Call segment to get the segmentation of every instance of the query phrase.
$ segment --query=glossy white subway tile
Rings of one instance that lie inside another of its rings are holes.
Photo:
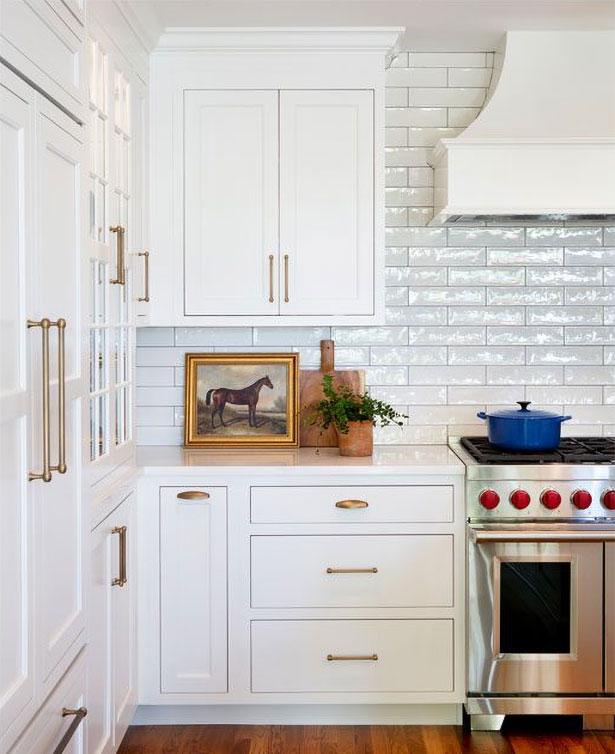
[[[445,67],[439,68],[407,68],[391,67],[386,73],[385,82],[387,87],[447,87],[447,70]]]
[[[505,267],[501,268],[491,267],[479,267],[465,268],[459,267],[450,270],[449,277],[449,285],[456,286],[478,285],[493,286],[523,286],[525,283],[525,268]]]
[[[174,408],[171,406],[137,406],[135,410],[135,421],[138,426],[172,426],[174,423]]]
[[[409,105],[412,107],[432,107],[436,106],[453,107],[482,107],[485,100],[486,90],[481,88],[417,88],[409,90]]]
[[[551,344],[560,344],[564,342],[564,335],[562,327],[545,327],[527,326],[523,328],[499,327],[487,327],[487,343],[493,345],[528,345]]]
[[[448,125],[452,127],[464,128],[471,124],[476,118],[480,112],[480,107],[448,107]]]
[[[615,365],[610,365],[606,366],[566,366],[564,372],[564,383],[567,385],[592,385],[615,386]]]
[[[566,265],[582,265],[615,266],[615,247],[591,247],[587,248],[581,247],[565,248],[564,255]]]
[[[393,404],[405,404],[411,407],[415,404],[433,404],[444,403],[446,400],[446,392],[447,388],[442,386],[409,386],[378,386],[371,389],[370,394],[375,398]]]
[[[602,324],[603,318],[603,311],[601,307],[578,306],[564,306],[560,305],[553,307],[546,306],[532,307],[527,307],[527,324],[529,325],[588,324]]]
[[[372,327],[336,327],[332,328],[332,337],[338,344],[345,345],[363,346],[376,345],[408,345],[408,327],[400,327],[374,326]]]
[[[203,328],[199,327],[175,328],[175,346],[217,346],[224,345],[235,346],[244,345],[248,346],[252,345],[252,330],[248,327],[227,327],[221,328],[209,327]]]
[[[563,264],[564,254],[564,249],[556,247],[541,247],[533,248],[529,247],[497,248],[487,248],[487,265],[529,265],[533,266],[542,265],[547,265],[554,266]]]
[[[481,366],[411,366],[409,370],[409,382],[413,385],[483,385],[486,383],[485,368]]]
[[[253,329],[255,346],[285,345],[292,344],[293,346],[314,345],[318,345],[320,341],[331,337],[331,328],[327,327],[294,327],[279,326],[275,327],[257,327]]]
[[[610,227],[605,227],[603,234],[603,242],[605,246],[615,246],[615,225]]]
[[[456,426],[461,425],[472,425],[470,432],[472,435],[482,422],[476,417],[477,410],[477,406],[458,405],[430,405],[410,407],[409,423],[411,425],[415,423],[421,425],[439,425],[443,424]]]
[[[398,346],[394,347],[382,347],[376,346],[371,348],[371,364],[388,364],[393,365],[397,364],[418,365],[442,365],[446,364],[447,356],[447,348],[443,346],[402,347]]]
[[[446,442],[447,435],[445,426],[406,426],[399,427],[391,425],[387,427],[376,428],[374,436],[374,443],[383,445],[392,444],[401,444],[424,445],[442,444]]]
[[[602,268],[586,267],[539,267],[537,268],[527,267],[527,282],[528,286],[579,286],[583,285],[598,286],[602,285],[603,277]]]
[[[174,370],[172,366],[164,367],[154,367],[140,366],[135,369],[136,386],[173,386],[174,382]]]
[[[421,147],[387,147],[385,150],[385,167],[402,167],[423,166],[427,166],[427,148]]]
[[[387,308],[391,307],[408,306],[408,287],[387,287],[385,290],[385,304]]]
[[[602,363],[603,355],[601,346],[529,346],[526,352],[528,365],[540,364],[543,365],[552,364],[556,365],[559,364],[566,365],[570,364],[589,365],[598,365]]]
[[[408,104],[408,90],[405,88],[399,88],[387,87],[385,94],[385,104],[387,108],[406,108]]]
[[[462,129],[449,127],[443,128],[410,127],[408,135],[408,142],[410,146],[421,146],[434,147],[442,139],[447,139],[456,137]]]
[[[413,107],[407,109],[406,113],[403,119],[404,125],[411,127],[445,127],[448,125],[447,118],[447,109],[443,107]]]
[[[525,229],[521,227],[452,227],[448,229],[448,243],[452,246],[483,246],[488,247],[501,246],[505,247],[514,246],[523,246],[525,237]]]
[[[491,79],[492,68],[460,68],[450,68],[448,71],[448,85],[452,87],[477,87],[488,88]]]
[[[604,325],[615,325],[615,306],[608,307],[604,307]]]
[[[404,366],[371,366],[369,367],[363,367],[365,374],[366,385],[371,386],[404,385],[408,385],[408,367]]]
[[[524,390],[514,386],[448,386],[448,404],[454,404],[477,405],[497,403],[511,404],[520,399],[520,394]]]
[[[523,326],[525,323],[525,309],[522,307],[481,307],[459,306],[450,306],[448,322],[451,325],[512,325]]]
[[[137,426],[135,434],[137,444],[144,446],[154,446],[181,445],[183,441],[183,431],[182,427],[169,426],[161,427],[143,427]]]
[[[213,347],[190,347],[189,349],[177,347],[148,347],[137,347],[136,356],[136,366],[153,366],[157,367],[164,366],[183,366],[186,352],[199,353],[208,353],[213,352]]]
[[[405,167],[387,167],[385,170],[385,187],[402,187],[408,185],[409,177],[409,169]]]
[[[604,365],[610,365],[615,364],[615,347],[609,346],[605,346],[603,350],[604,356]]]
[[[565,303],[572,305],[615,305],[615,278],[612,284],[607,283],[606,276],[606,267],[605,270],[605,287],[567,287],[565,290]]]
[[[414,67],[486,67],[486,53],[482,52],[409,52],[409,66]]]
[[[495,306],[520,305],[557,305],[563,303],[564,299],[564,293],[562,289],[545,287],[528,288],[526,287],[511,287],[507,288],[493,287],[488,287],[486,293],[487,304]]]
[[[408,260],[408,250],[404,247],[395,246],[391,247],[387,247],[385,253],[385,262],[386,266],[397,266],[406,267]]]
[[[408,224],[408,207],[385,207],[385,222],[387,227],[406,227]]]
[[[409,181],[412,186],[421,187],[433,187],[433,170],[428,167],[416,167],[409,169]]]
[[[563,377],[564,372],[563,367],[529,366],[491,366],[487,367],[487,383],[491,385],[560,385],[564,382]]]
[[[183,390],[178,387],[167,387],[140,387],[136,389],[136,406],[173,406],[183,404]]]
[[[485,327],[411,327],[408,332],[409,342],[410,345],[440,345],[444,344],[453,345],[477,345],[485,342]]]
[[[514,365],[523,364],[525,360],[525,349],[521,347],[495,347],[482,345],[482,347],[450,347],[448,351],[448,362],[452,365],[486,365],[497,364]]]
[[[598,387],[584,386],[575,387],[565,386],[535,386],[531,385],[526,387],[526,397],[533,402],[547,405],[554,404],[563,404],[564,408],[568,406],[588,404],[600,404],[602,401],[602,389]]]
[[[597,405],[593,406],[587,405],[572,406],[567,412],[571,414],[573,418],[570,424],[577,424],[609,425],[615,423],[615,405]],[[595,434],[595,432],[588,432],[588,434]]]
[[[602,245],[602,228],[564,228],[542,227],[527,228],[526,238],[528,246],[598,246]]]
[[[385,130],[385,146],[389,147],[404,146],[408,146],[408,128],[402,127],[387,127]]]
[[[463,247],[459,248],[451,247],[425,247],[420,246],[411,248],[408,258],[408,263],[412,266],[431,265],[442,266],[485,265],[485,249],[481,247]]]
[[[387,324],[429,325],[447,325],[447,312],[446,307],[428,306],[423,307],[422,306],[402,306],[388,307],[386,311]]]
[[[433,217],[434,212],[432,207],[408,207],[406,209],[407,221],[409,226],[418,227],[426,227]]]
[[[418,287],[446,285],[447,279],[447,271],[445,268],[431,267],[401,267],[397,266],[387,268],[385,272],[386,285],[402,285]]]
[[[395,188],[389,188],[385,189],[385,205],[389,207],[409,206],[431,206],[433,203],[433,189],[429,187],[399,187]]]
[[[611,344],[615,344],[615,327],[608,326],[582,327],[571,326],[566,328],[565,335],[565,341],[567,345],[596,344],[601,344],[606,345]]]
[[[409,305],[450,305],[473,304],[477,306],[484,304],[485,300],[485,292],[484,288],[470,288],[427,287],[423,288],[409,288]]]
[[[172,346],[174,343],[174,331],[172,327],[148,327],[146,328],[138,328],[136,331],[136,338],[137,346]]]

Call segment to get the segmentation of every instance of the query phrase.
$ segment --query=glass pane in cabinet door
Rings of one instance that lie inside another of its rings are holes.
[[[108,277],[108,267],[107,263],[100,262],[98,266],[97,304],[96,315],[96,323],[101,324],[105,324],[107,321],[107,299],[108,289],[107,285]]]
[[[115,395],[115,444],[120,445],[123,441],[123,390],[118,390]]]
[[[99,153],[98,146],[98,124],[99,120],[97,111],[92,111],[90,114],[90,142],[91,146],[90,151],[90,172],[94,174],[99,174],[98,157]]]
[[[115,384],[121,383],[121,361],[120,356],[121,342],[120,344],[121,336],[121,328],[114,328],[113,333],[114,340],[113,347],[113,357],[115,366],[114,375]]]
[[[98,398],[90,399],[90,459],[95,460],[99,456],[97,439],[99,435],[99,426],[100,424],[98,412],[99,406],[99,402]]]
[[[130,192],[130,183],[129,179],[130,175],[130,154],[131,142],[129,138],[124,138],[122,144],[124,153],[122,163],[123,161],[123,179],[122,184],[124,193],[129,194]]]
[[[102,112],[107,113],[107,95],[106,91],[107,71],[107,57],[98,46],[97,67],[97,105]]]
[[[97,199],[96,203],[97,207],[97,241],[102,244],[106,244],[107,240],[108,223],[106,220],[106,187],[104,183],[98,180],[97,193]]]
[[[98,116],[97,133],[97,157],[96,162],[98,175],[103,178],[107,178],[107,161],[106,144],[107,120],[102,116]]]
[[[98,270],[98,262],[95,260],[90,260],[90,273],[89,278],[90,288],[90,292],[88,304],[88,324],[93,325],[95,321],[96,311],[97,282]]]
[[[114,179],[116,188],[121,192],[123,189],[123,179],[124,173],[123,160],[124,156],[123,149],[123,137],[121,133],[114,129],[113,136],[113,148],[115,159],[115,174]]]
[[[91,240],[96,241],[97,239],[96,205],[97,178],[90,178],[88,197],[89,221],[89,235]]]
[[[89,392],[96,392],[97,388],[97,379],[96,356],[97,351],[96,344],[96,330],[92,329],[90,332],[90,352],[89,356],[90,370],[90,381]]]
[[[97,46],[95,41],[91,39],[88,39],[88,98],[91,103],[96,104],[97,95],[96,90],[97,70],[96,72],[97,54]]]
[[[124,442],[128,442],[131,438],[131,405],[130,401],[131,391],[130,387],[127,386],[122,389],[124,394],[123,401],[123,420],[124,438]]]
[[[97,445],[98,455],[101,456],[108,452],[108,422],[107,399],[107,395],[103,395],[98,397],[98,408],[99,420],[97,440]]]

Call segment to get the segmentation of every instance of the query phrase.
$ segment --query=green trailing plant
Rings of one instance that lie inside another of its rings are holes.
[[[392,424],[403,425],[401,419],[408,418],[403,414],[398,413],[391,405],[371,397],[368,393],[360,394],[354,393],[348,386],[342,385],[336,390],[333,385],[333,379],[331,375],[323,375],[323,388],[324,398],[314,405],[314,410],[308,415],[306,422],[312,426],[320,426],[323,431],[333,425],[341,434],[347,434],[349,430],[349,422],[369,421],[372,425],[387,426]]]

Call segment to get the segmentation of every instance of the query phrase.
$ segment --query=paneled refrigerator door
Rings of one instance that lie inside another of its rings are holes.
[[[36,535],[37,616],[36,623],[40,670],[44,687],[54,682],[82,642],[85,622],[83,573],[84,517],[82,487],[82,449],[83,425],[87,387],[82,360],[82,302],[83,282],[81,278],[82,230],[82,173],[84,152],[81,129],[41,97],[39,101],[37,159],[38,232],[36,260],[37,290],[36,313],[58,324],[49,330],[49,392],[48,413],[37,401],[33,425],[35,439],[45,436],[45,422],[49,425],[51,472],[51,482],[33,481],[40,494],[35,517]],[[31,371],[35,386],[41,384],[45,368],[45,340],[39,358]]]
[[[34,110],[34,92],[5,68],[0,66],[0,263],[0,445],[0,488],[2,492],[2,517],[0,525],[0,750],[5,751],[15,736],[16,720],[31,708],[34,696],[33,637],[33,504],[38,488],[27,480],[34,461],[30,453],[30,428],[29,423],[32,391],[40,391],[40,385],[32,381],[30,354],[40,347],[40,334],[26,329],[29,306],[26,283],[32,248],[32,177]]]
[[[288,315],[369,315],[374,313],[374,112],[374,93],[370,90],[305,90],[307,91],[280,91],[280,314]]]

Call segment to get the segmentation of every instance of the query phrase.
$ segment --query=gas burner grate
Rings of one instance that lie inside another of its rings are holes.
[[[562,438],[560,444],[556,450],[548,452],[517,452],[501,449],[491,444],[486,437],[461,437],[461,444],[478,464],[548,464],[552,463],[575,464],[615,464],[615,438],[605,437],[596,437]]]

